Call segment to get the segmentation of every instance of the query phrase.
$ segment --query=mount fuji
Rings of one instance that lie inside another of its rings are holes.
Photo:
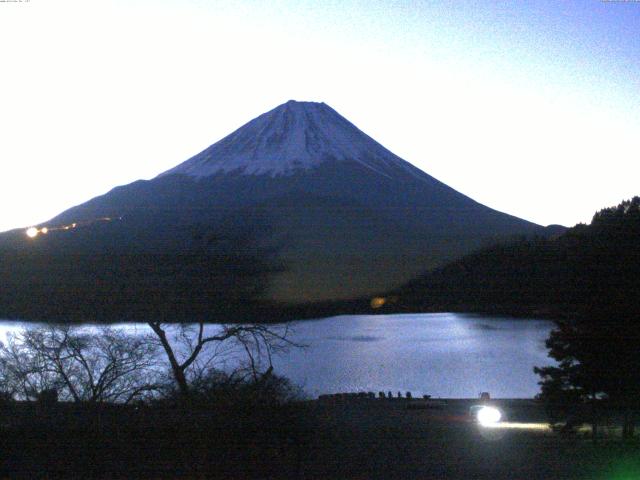
[[[143,256],[179,255],[201,240],[203,230],[217,237],[232,238],[235,232],[251,232],[252,242],[259,246],[257,251],[276,251],[282,267],[272,272],[261,294],[264,299],[289,305],[357,298],[394,288],[433,268],[488,243],[515,235],[545,234],[543,227],[487,207],[452,189],[389,151],[324,103],[290,101],[258,117],[186,161],[152,179],[114,188],[110,192],[66,211],[36,228],[49,232],[28,240],[21,230],[0,235],[1,251],[19,255],[44,254],[82,255],[101,258],[125,250]],[[104,272],[95,271],[87,278],[102,278]],[[249,247],[238,244],[240,251]]]

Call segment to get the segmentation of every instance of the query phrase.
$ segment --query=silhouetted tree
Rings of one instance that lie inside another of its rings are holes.
[[[156,346],[147,337],[128,334],[120,330],[104,327],[92,332],[69,326],[47,326],[33,329],[26,328],[15,334],[8,334],[7,343],[0,346],[0,368],[4,382],[4,389],[19,399],[36,399],[42,391],[58,391],[58,398],[65,400],[93,402],[113,402],[126,403],[146,396],[159,388],[159,371],[157,365]]]
[[[574,246],[574,252],[582,261],[574,267],[574,276],[580,279],[580,289],[576,297],[575,318],[556,322],[556,326],[546,343],[551,357],[558,361],[558,366],[534,369],[541,377],[542,397],[551,403],[558,402],[562,405],[584,403],[588,400],[595,409],[599,399],[606,399],[609,405],[622,410],[624,417],[624,436],[633,436],[634,424],[633,412],[639,407],[640,393],[640,304],[637,293],[640,286],[640,198],[636,197],[615,207],[602,210],[595,215],[591,225],[581,228]],[[597,413],[593,410],[595,429]]]
[[[233,370],[233,374],[243,380],[250,376],[256,383],[268,369],[272,369],[272,358],[274,354],[285,351],[292,346],[300,346],[289,340],[289,325],[243,324],[207,325],[203,322],[186,325],[170,325],[159,322],[148,322],[167,358],[172,376],[180,393],[186,396],[190,393],[191,385],[198,382],[207,375],[225,365]]]
[[[168,361],[172,377],[179,392],[185,396],[190,393],[191,385],[200,381],[213,371],[231,368],[234,376],[244,379],[248,377],[257,382],[266,370],[272,369],[272,355],[295,345],[289,338],[289,328],[288,324],[239,323],[246,318],[261,320],[259,311],[253,309],[267,289],[269,276],[273,273],[283,270],[277,259],[277,249],[261,246],[258,237],[252,228],[248,227],[235,233],[219,236],[199,230],[195,232],[190,252],[202,263],[197,272],[190,272],[187,285],[181,285],[175,280],[173,284],[179,298],[186,291],[190,300],[212,311],[193,316],[195,322],[171,323],[163,322],[164,315],[158,315],[147,321]],[[213,324],[207,325],[206,321],[213,316],[217,318],[227,317],[231,323]]]

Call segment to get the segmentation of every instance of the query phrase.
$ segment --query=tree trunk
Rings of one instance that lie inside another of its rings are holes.
[[[173,375],[181,395],[185,397],[190,393],[189,388],[184,371],[185,367],[179,364],[176,358],[173,350],[166,336],[166,332],[157,324],[149,322],[149,325],[158,337],[169,361]]]
[[[598,428],[598,414],[596,404],[596,398],[595,393],[592,397],[591,410],[592,435],[593,442],[597,442]]]
[[[624,439],[629,439],[633,438],[635,429],[634,420],[634,416],[632,412],[629,408],[625,408],[624,415],[623,426],[623,430],[622,435]]]
[[[184,372],[182,368],[176,364],[175,367],[172,363],[172,369],[174,377],[179,388],[180,393],[184,396],[188,396],[190,392],[189,388]]]

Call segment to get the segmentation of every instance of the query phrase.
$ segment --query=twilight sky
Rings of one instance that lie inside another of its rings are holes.
[[[474,1],[327,1],[83,0],[8,0],[0,4],[0,231],[34,224],[122,184],[153,176],[187,159],[261,113],[289,100],[324,101],[390,150],[454,188],[488,206],[542,224],[588,222],[595,211],[640,193],[640,2],[582,0]]]

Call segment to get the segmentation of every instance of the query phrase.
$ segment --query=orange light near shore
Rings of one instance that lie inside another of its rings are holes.
[[[26,235],[31,238],[35,238],[38,235],[39,231],[36,227],[31,227],[26,230]]]
[[[370,304],[373,309],[377,309],[383,306],[386,302],[386,298],[382,297],[375,297],[371,300]]]

